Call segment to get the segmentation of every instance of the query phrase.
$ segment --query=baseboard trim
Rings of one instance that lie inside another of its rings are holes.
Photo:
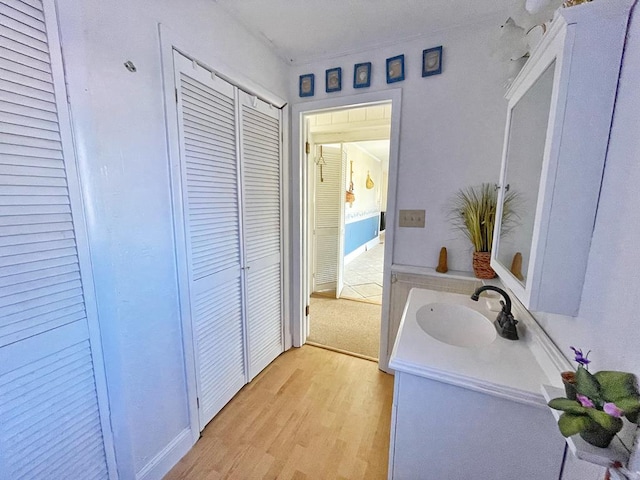
[[[182,431],[163,449],[146,464],[136,475],[136,480],[161,480],[193,446],[193,442],[191,429],[187,428]]]
[[[380,239],[378,235],[350,253],[344,257],[344,264],[345,266],[352,262],[356,258],[363,253],[367,251],[380,243]]]

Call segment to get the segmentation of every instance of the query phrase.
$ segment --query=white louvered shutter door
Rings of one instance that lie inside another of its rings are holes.
[[[211,419],[246,383],[242,310],[241,259],[235,87],[219,78],[212,79],[211,73],[175,52],[176,82],[178,93],[178,108],[183,198],[191,316],[194,334],[200,426],[201,431]]]
[[[99,398],[92,351],[99,351],[99,345],[91,343],[84,295],[91,279],[81,277],[81,272],[87,275],[86,249],[79,249],[83,236],[76,235],[83,227],[71,140],[53,1],[27,0],[0,0],[0,479],[109,479],[109,468],[103,438],[103,425],[107,425],[104,403]],[[104,388],[103,377],[99,376],[100,388]]]
[[[314,283],[314,291],[335,290],[337,285],[338,255],[340,235],[340,217],[344,202],[345,191],[342,179],[342,156],[341,149],[337,147],[322,146],[322,156],[325,162],[321,171],[320,166],[316,166],[315,179],[315,230]],[[316,155],[320,155],[319,149]]]
[[[280,110],[240,91],[241,139],[241,148],[244,250],[245,256],[247,335],[249,374],[250,381],[283,351],[282,294],[282,250],[281,155]]]

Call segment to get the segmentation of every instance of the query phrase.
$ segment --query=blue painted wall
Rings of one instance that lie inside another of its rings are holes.
[[[345,225],[345,255],[347,255],[374,238],[378,235],[379,225],[379,215],[372,217]]]

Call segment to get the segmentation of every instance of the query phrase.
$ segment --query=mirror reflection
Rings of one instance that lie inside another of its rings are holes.
[[[521,276],[517,279],[525,286],[530,257],[540,180],[542,168],[553,85],[555,62],[553,62],[514,106],[511,112],[505,177],[502,183],[517,195],[517,203],[514,207],[519,219],[518,224],[508,232],[502,232],[498,246],[497,260],[507,269],[511,269],[514,257],[518,252],[522,255]]]

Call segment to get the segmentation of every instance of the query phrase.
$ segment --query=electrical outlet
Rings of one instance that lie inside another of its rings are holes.
[[[425,210],[399,210],[399,227],[425,228]]]

